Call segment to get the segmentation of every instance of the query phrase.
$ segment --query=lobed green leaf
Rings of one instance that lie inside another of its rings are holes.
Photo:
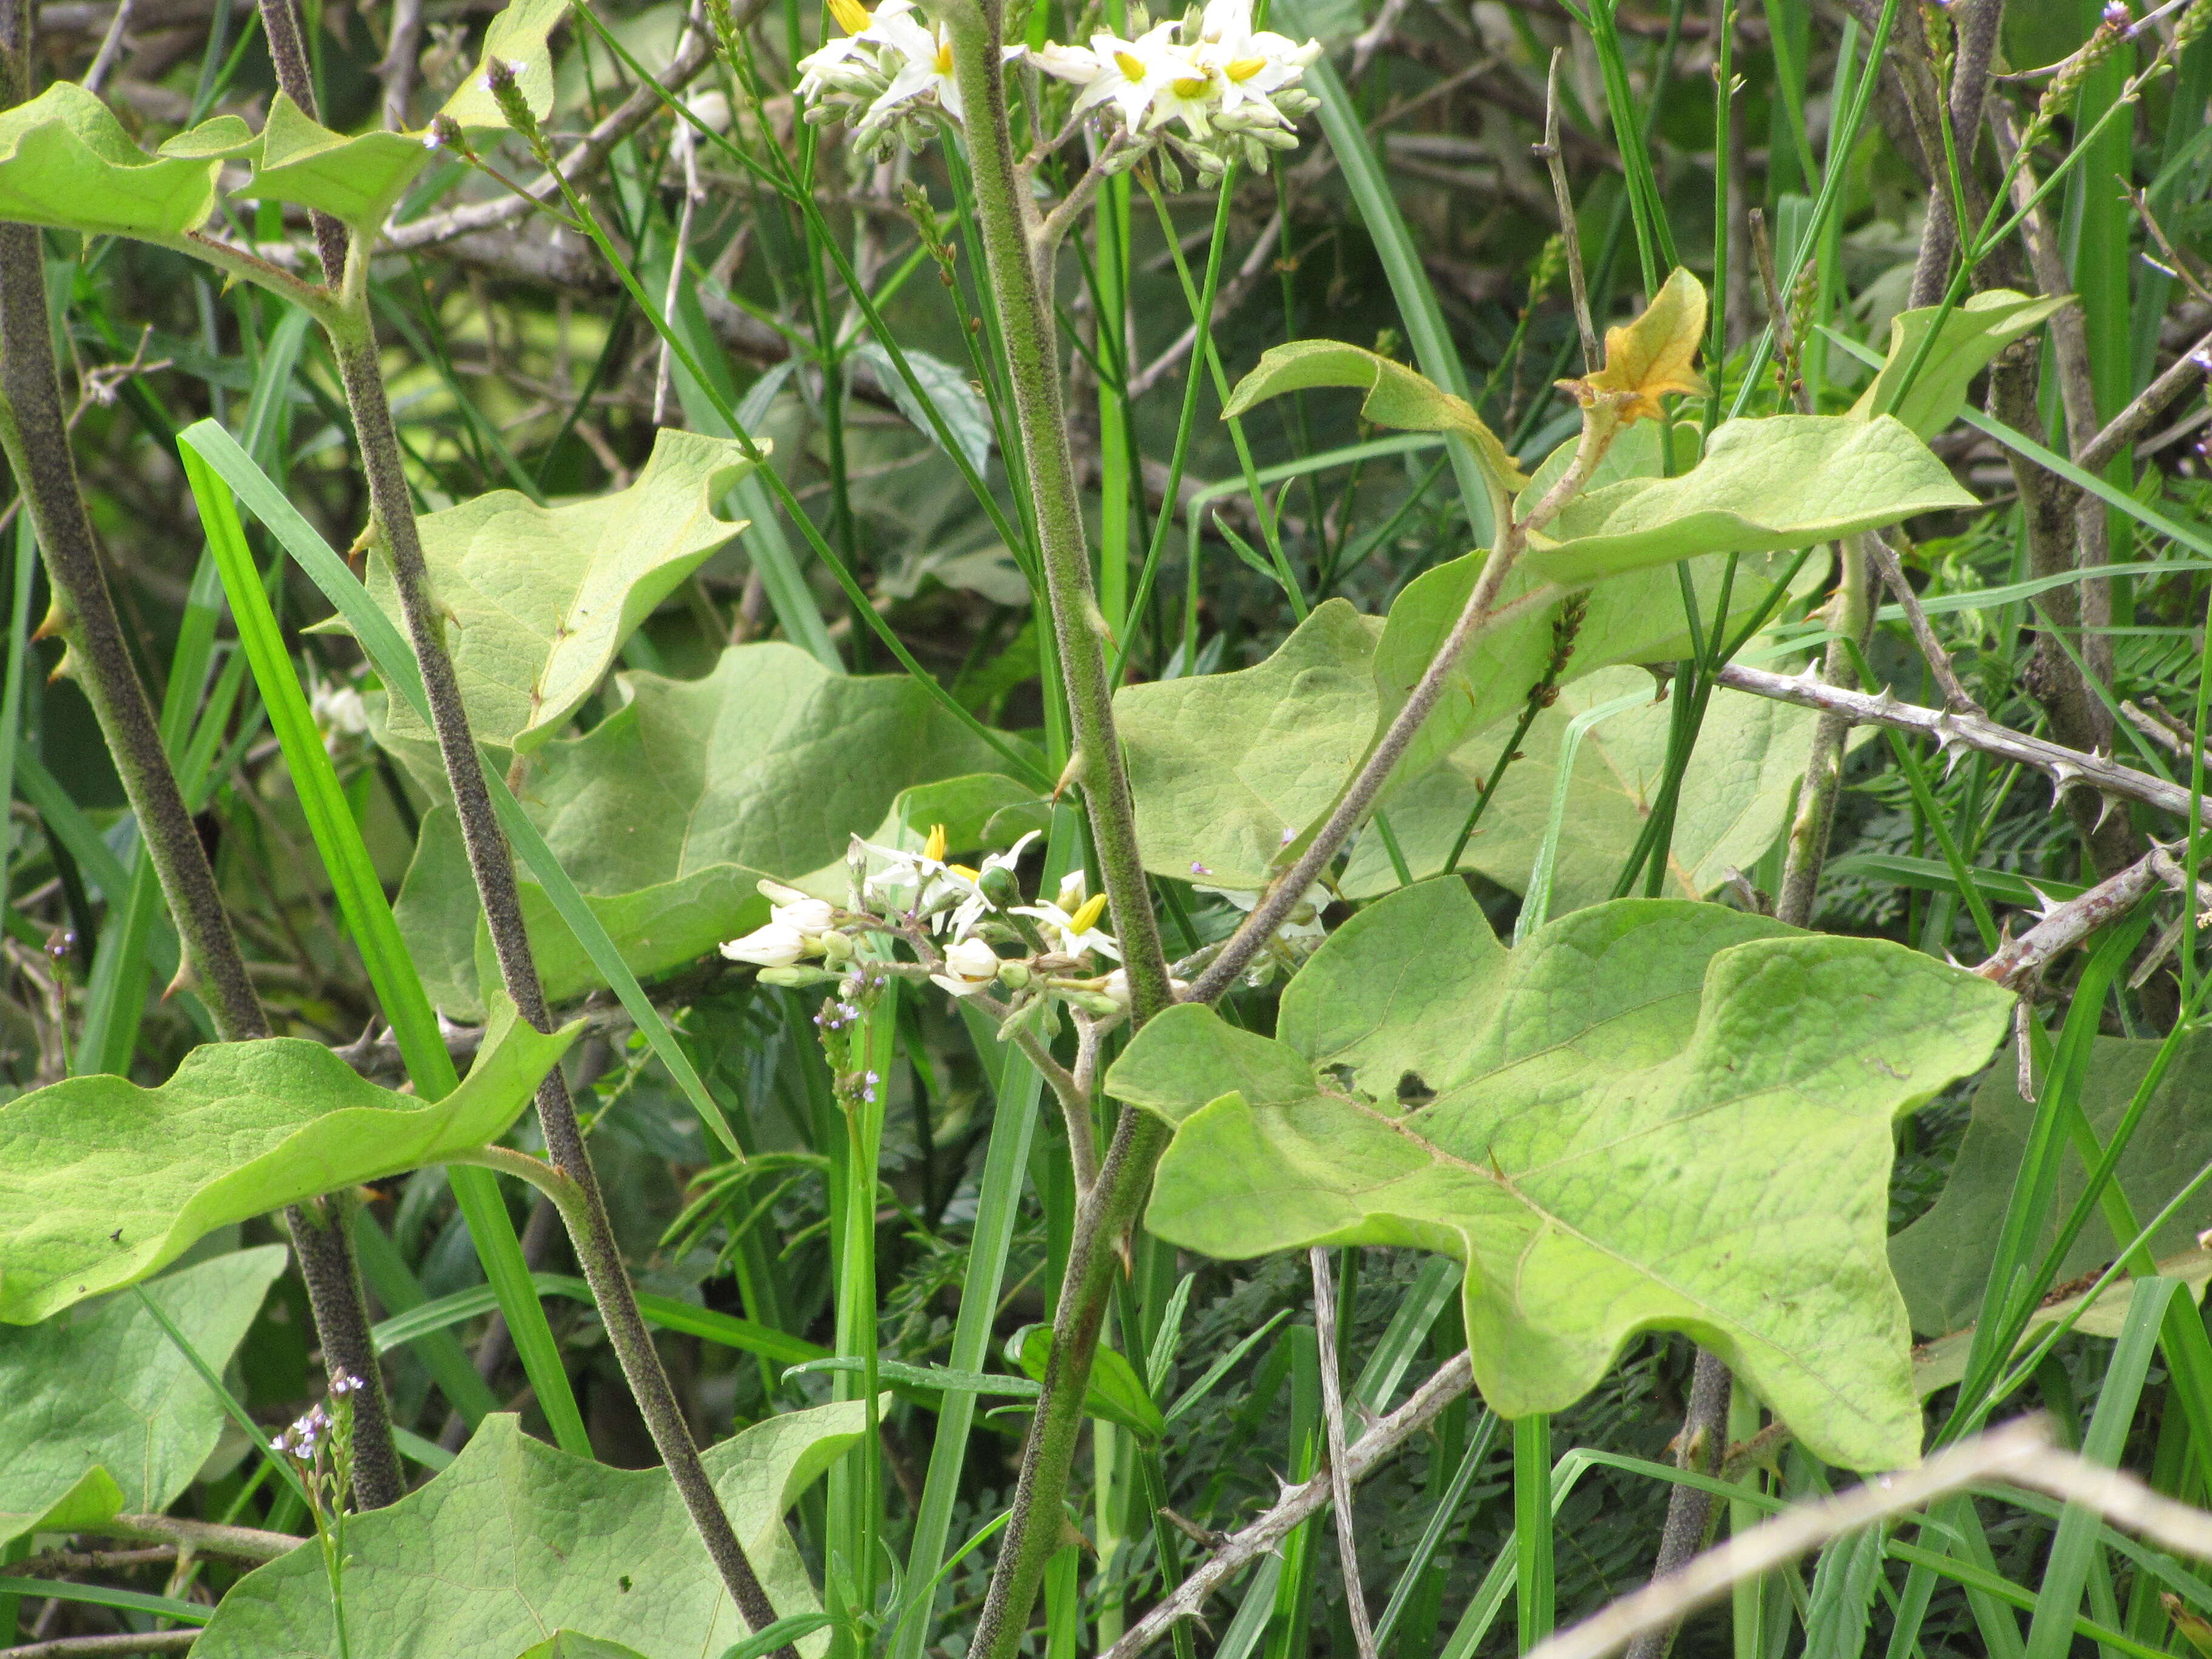
[[[1681,1329],[1714,1350],[1825,1460],[1855,1468],[1894,1468],[1916,1459],[1921,1437],[1904,1304],[1888,1270],[1885,1241],[1893,1120],[1985,1060],[2004,1030],[2010,995],[1966,973],[1888,943],[1808,934],[1722,907],[1665,900],[1614,901],[1553,922],[1512,952],[1498,944],[1460,880],[1420,884],[1371,906],[1336,933],[1285,993],[1274,1040],[1240,1030],[1196,1004],[1173,1008],[1140,1032],[1109,1075],[1109,1092],[1174,1124],[1147,1216],[1152,1231],[1182,1247],[1235,1259],[1311,1244],[1415,1246],[1463,1262],[1462,1305],[1479,1387],[1504,1416],[1562,1410],[1595,1385],[1635,1332]]]
[[[1751,869],[1784,830],[1810,752],[1817,716],[1788,705],[1722,690],[1711,704],[1680,786],[1667,872],[1667,891],[1685,897],[1704,897],[1722,885],[1731,869]],[[1653,701],[1607,715],[1586,730],[1576,755],[1555,854],[1550,914],[1559,915],[1604,900],[1644,823],[1664,775],[1673,718],[1671,704]],[[1458,864],[1516,892],[1524,892],[1552,816],[1565,735],[1572,719],[1617,699],[1656,690],[1650,676],[1640,668],[1620,667],[1595,672],[1562,688],[1555,703],[1533,722]],[[1500,724],[1391,793],[1388,809],[1394,834],[1414,873],[1438,873],[1496,763],[1509,728]],[[1379,837],[1358,842],[1339,885],[1347,898],[1376,897],[1400,884]],[[1854,727],[1846,742],[1855,748],[1873,738],[1871,728]]]
[[[1891,319],[1889,347],[1882,366],[1849,412],[1854,419],[1870,420],[1879,411],[1896,417],[1923,439],[1931,438],[1949,426],[1965,407],[1972,380],[2006,346],[2038,327],[2074,300],[2072,295],[2033,297],[2001,288],[1974,295],[1948,313],[1936,342],[1903,397],[1891,408],[1942,307],[1920,307],[1903,312]]]
[[[214,211],[220,161],[196,151],[211,143],[218,149],[246,131],[236,117],[222,118],[172,141],[161,155],[149,155],[134,143],[112,112],[97,96],[74,82],[57,82],[30,101],[0,112],[0,219],[100,234],[161,239],[197,231]]]
[[[0,1104],[0,1321],[23,1324],[151,1274],[211,1230],[321,1194],[422,1166],[495,1139],[516,1118],[580,1026],[541,1035],[501,999],[470,1074],[444,1099],[428,1103],[372,1085],[322,1045],[291,1037],[203,1045],[189,1053],[167,1083],[149,1089],[112,1075],[74,1078]]]
[[[526,754],[549,741],[605,678],[625,641],[659,604],[744,526],[720,517],[715,507],[752,465],[732,441],[663,428],[646,466],[629,489],[560,506],[540,507],[517,491],[496,490],[420,520],[423,551],[472,726],[480,741]],[[392,737],[426,747],[418,774],[433,787],[442,775],[428,750],[432,734],[410,708],[395,703],[389,716]],[[386,560],[373,556],[368,586],[380,605],[397,622],[399,599]]]
[[[1528,482],[1514,458],[1467,400],[1441,388],[1417,371],[1366,349],[1336,341],[1307,339],[1271,348],[1233,390],[1222,414],[1224,419],[1239,416],[1261,401],[1291,392],[1323,387],[1346,387],[1366,391],[1360,414],[1374,424],[1397,429],[1441,432],[1467,441],[1495,490],[1508,495]]]
[[[850,839],[903,813],[933,813],[963,848],[1008,833],[992,821],[1036,800],[1028,788],[983,771],[997,757],[907,676],[835,676],[798,647],[771,641],[726,649],[710,675],[689,682],[637,672],[620,676],[623,704],[586,736],[548,743],[533,755],[523,804],[638,975],[661,973],[695,959],[767,919],[757,884],[763,875],[802,882],[835,902],[846,897],[843,861]],[[498,983],[451,806],[428,813],[396,912],[434,1001],[458,1018],[481,1007],[480,987]],[[549,996],[562,1000],[602,982],[579,944],[536,883],[523,883],[524,908]],[[416,743],[402,749],[426,772],[436,763]],[[923,784],[933,793],[901,802],[902,792]]]
[[[344,1585],[345,1649],[333,1625],[325,1565],[313,1541],[242,1578],[221,1602],[195,1650],[200,1659],[339,1659],[339,1655],[512,1656],[545,1640],[547,1631],[588,1630],[647,1659],[699,1659],[747,1635],[665,1468],[621,1470],[576,1456],[525,1435],[513,1414],[493,1414],[446,1471],[394,1505],[349,1518]],[[819,1611],[816,1592],[781,1519],[803,1492],[866,1431],[866,1402],[854,1401],[772,1417],[702,1452],[701,1457],[770,1601],[783,1616]],[[811,1656],[827,1644],[823,1637],[799,1644]]]

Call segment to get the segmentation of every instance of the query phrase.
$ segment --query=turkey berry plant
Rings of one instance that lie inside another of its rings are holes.
[[[481,32],[395,5],[379,53],[382,121],[323,122],[348,21],[261,0],[255,92],[219,20],[184,120],[108,77],[135,46],[126,4],[76,79],[53,79],[30,0],[0,0],[0,429],[16,526],[0,768],[38,831],[9,862],[9,1015],[39,1055],[0,1110],[0,1633],[58,1652],[855,1655],[1449,1653],[1516,1650],[1662,1656],[1698,1602],[1725,1593],[1742,1659],[1953,1642],[2054,1659],[2080,1635],[2140,1655],[2203,1623],[2212,1351],[2199,1310],[2212,1151],[2201,1115],[2205,560],[2196,468],[2151,429],[2212,365],[2153,325],[2204,319],[2194,234],[2212,0],[2090,9],[2058,30],[1999,1],[1711,9],[1689,75],[1684,9],[1474,7],[1486,55],[1462,68],[1393,5],[1005,6],[1000,0],[706,3],[687,15],[513,0]],[[1502,331],[1448,313],[1392,185],[1400,125],[1481,78],[1540,118],[1545,222]],[[604,300],[598,365],[539,405],[502,422],[462,382],[424,250]],[[250,402],[172,422],[145,350],[66,406],[63,368],[118,322],[93,273],[143,260],[231,308]],[[116,386],[179,470],[206,543],[161,684],[102,453]],[[1299,217],[1333,172],[1328,237],[1364,239],[1395,318],[1372,342],[1290,337],[1252,354],[1224,321],[1274,270],[1297,337]],[[1573,1483],[1596,1467],[1668,1494],[1629,1553],[1652,1585],[1557,1633]],[[106,829],[48,768],[33,653],[52,638],[103,740],[125,811]],[[1912,207],[1881,329],[1857,338],[1842,237],[1875,180]],[[1909,892],[1897,938],[1820,928],[1823,873]],[[1741,54],[1756,51],[1778,247],[1750,222]],[[1893,1182],[1966,1106],[1943,1196],[1899,1231]],[[1552,1443],[1630,1398],[1652,1428],[1665,1364],[1685,1396],[1631,1450]],[[331,1395],[267,1439],[286,1362],[313,1342]],[[51,911],[99,936],[88,979],[28,948]],[[2142,268],[2106,196],[2164,129],[2142,194]],[[343,556],[298,503],[310,473],[349,504]],[[2052,1526],[1994,1553],[1982,1507],[2014,1500]],[[1277,218],[1229,276],[1232,218],[1271,198]],[[1191,325],[1162,349],[1138,290],[1186,301]],[[969,594],[957,676],[927,608]],[[1915,545],[1972,526],[2002,570]],[[1378,53],[1432,78],[1385,110]],[[952,302],[951,328],[902,290],[929,267]],[[1688,246],[1697,167],[1710,173],[1710,251]],[[161,1595],[79,1579],[170,1565]],[[2148,1483],[2115,1470],[2154,1407]],[[2061,1422],[1990,1425],[2028,1387]],[[1431,1450],[1418,1525],[1400,1453]],[[240,1237],[281,1211],[290,1254]]]

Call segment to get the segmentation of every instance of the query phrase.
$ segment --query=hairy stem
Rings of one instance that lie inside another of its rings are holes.
[[[1002,67],[1000,7],[973,0],[949,0],[938,9],[949,31],[967,117],[969,158],[988,279],[997,304],[1076,752],[1070,771],[1083,781],[1087,813],[1130,985],[1133,1022],[1139,1025],[1167,1006],[1174,994],[1135,836],[1133,806],[1113,716],[1104,624],[1096,603],[1065,416],[1053,318],[1031,255],[1039,227],[1014,155]],[[1060,1545],[1060,1516],[1082,1417],[1081,1407],[1124,1233],[1136,1215],[1168,1131],[1157,1121],[1125,1108],[1097,1179],[1080,1202],[1042,1389],[1029,1433],[1005,1537],[969,1652],[979,1659],[1007,1659],[1018,1646],[1049,1559]]]
[[[364,286],[349,282],[340,315],[329,330],[367,475],[371,503],[430,706],[433,724],[472,873],[507,994],[523,1018],[542,1031],[553,1024],[525,926],[511,851],[498,826],[430,583],[384,385]],[[707,1475],[673,1389],[641,1316],[564,1078],[556,1067],[540,1085],[535,1104],[552,1164],[573,1193],[554,1194],[607,1332],[656,1448],[743,1619],[757,1632],[777,1617]]]

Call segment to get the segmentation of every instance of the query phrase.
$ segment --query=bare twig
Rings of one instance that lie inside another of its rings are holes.
[[[1554,193],[1566,259],[1572,304],[1580,336],[1585,374],[1596,374],[1603,362],[1589,307],[1578,232],[1578,222],[1559,143],[1558,112],[1559,77],[1565,49],[1554,49],[1548,73],[1543,143],[1534,149],[1547,162]]]
[[[557,162],[560,176],[572,185],[597,169],[619,143],[665,107],[663,94],[680,92],[713,58],[713,45],[704,30],[688,28],[675,57],[655,79],[659,87],[640,86],[563,155]],[[526,186],[526,193],[473,204],[388,228],[381,245],[396,252],[416,249],[518,221],[560,196],[560,185],[549,172]],[[733,8],[738,29],[747,27],[765,7],[766,0],[740,0]]]
[[[119,0],[116,9],[109,22],[92,64],[87,70],[82,83],[87,91],[98,95],[106,78],[120,60],[125,43],[125,32],[130,24],[136,0]]]
[[[2166,710],[2155,698],[2147,698],[2148,709],[2128,700],[2118,704],[2123,715],[2133,726],[2183,759],[2189,759],[2195,738],[2191,726]],[[2206,751],[2207,764],[2212,764],[2212,750]]]
[[[1778,1567],[1833,1539],[1919,1508],[1936,1498],[1985,1483],[1999,1481],[2038,1490],[2090,1510],[2173,1551],[2198,1559],[2212,1559],[2212,1516],[2160,1496],[2132,1475],[2096,1466],[2052,1443],[2045,1419],[2028,1417],[1934,1454],[1917,1468],[1879,1478],[1832,1498],[1772,1517],[1532,1650],[1529,1659],[1602,1659],[1644,1631],[1668,1626],[1746,1579]]]
[[[1330,1503],[1334,1486],[1331,1471],[1322,1471],[1301,1485],[1288,1488],[1275,1506],[1239,1531],[1108,1650],[1101,1659],[1133,1659],[1166,1635],[1176,1620],[1195,1615],[1209,1596],[1224,1587],[1239,1570],[1259,1556],[1273,1550],[1294,1528]],[[1425,1430],[1448,1405],[1468,1392],[1474,1382],[1470,1357],[1463,1352],[1442,1367],[1402,1406],[1347,1448],[1344,1468],[1352,1483],[1368,1475],[1407,1440]]]
[[[1388,42],[1406,8],[1408,0],[1383,0],[1374,21],[1353,38],[1352,56],[1344,77],[1348,83],[1358,84],[1376,52]]]
[[[1216,296],[1213,314],[1216,319],[1231,313],[1271,262],[1285,228],[1283,216],[1279,213],[1273,216],[1245,257],[1237,271],[1222,283]],[[1128,380],[1127,396],[1132,403],[1148,393],[1160,380],[1175,371],[1194,348],[1198,327],[1194,321],[1151,362]]]
[[[2212,333],[2205,334],[2107,423],[2076,456],[2076,464],[2093,472],[2101,471],[2106,464],[2142,434],[2157,417],[2212,370]]]
[[[677,315],[678,301],[688,274],[686,270],[696,207],[706,198],[699,173],[696,132],[687,122],[678,121],[674,125],[671,143],[683,172],[684,191],[663,306],[665,314]],[[653,419],[656,428],[668,424],[672,386],[672,349],[665,338],[660,345],[656,372]]]
[[[174,1563],[179,1555],[176,1547],[164,1545],[130,1550],[83,1552],[63,1550],[46,1550],[11,1569],[15,1573],[31,1577],[64,1575],[78,1572],[105,1572],[125,1571],[142,1566]]]
[[[1348,1465],[1338,1346],[1338,1314],[1330,1251],[1317,1245],[1308,1252],[1314,1293],[1329,1478],[1347,1609],[1358,1659],[1376,1659],[1376,1648],[1359,1571],[1352,1499],[1352,1479]]]
[[[394,0],[386,52],[375,70],[383,86],[383,115],[386,129],[403,131],[410,126],[410,108],[417,73],[422,25],[422,0]]]
[[[2136,801],[2186,819],[2191,808],[2189,788],[2121,765],[2109,758],[2017,732],[1978,715],[1960,715],[1899,702],[1887,691],[1877,696],[1828,685],[1809,678],[1784,675],[1732,663],[1722,668],[1717,683],[1730,689],[1838,715],[1848,723],[1879,725],[1931,738],[1946,753],[1956,744],[2028,767],[2049,777],[2058,794],[2085,786],[2111,796]],[[2202,804],[2203,823],[2212,828],[2212,799]]]
[[[1789,310],[1779,292],[1770,238],[1763,210],[1752,208],[1748,216],[1751,242],[1766,309],[1774,333],[1774,362],[1784,397],[1802,413],[1811,414],[1809,400],[1798,370],[1797,343]]]
[[[1944,693],[1947,708],[1954,713],[1979,712],[1979,705],[1961,684],[1949,657],[1939,641],[1917,596],[1906,578],[1898,555],[1878,530],[1866,533],[1863,543],[1868,555],[1904,613],[1915,640],[1939,687]]]

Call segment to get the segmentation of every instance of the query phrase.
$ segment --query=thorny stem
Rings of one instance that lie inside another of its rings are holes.
[[[1864,549],[1903,612],[1917,643],[1939,688],[1944,692],[1947,708],[1955,713],[1978,712],[1979,706],[1960,679],[1949,656],[1937,638],[1918,597],[1910,585],[1897,554],[1879,531],[1866,532]]]
[[[2075,749],[2005,727],[1979,715],[1963,715],[1899,702],[1887,690],[1879,696],[1733,663],[1723,665],[1715,678],[1721,686],[1832,714],[1848,724],[1873,724],[1928,737],[1947,752],[1954,744],[2034,769],[2049,777],[2057,795],[2083,786],[2111,796],[2139,802],[2188,821],[2193,808],[2190,788],[2120,764],[2102,755]],[[2212,828],[2212,800],[2197,804],[2207,828]]]
[[[198,981],[220,1037],[229,1042],[266,1037],[270,1029],[132,659],[108,587],[70,450],[44,278],[42,234],[32,227],[0,224],[0,446],[16,477],[49,571],[55,606],[41,632],[58,633],[65,642],[64,665],[87,694],[138,824],[142,842],[172,912],[183,948],[178,984]],[[362,1508],[383,1508],[404,1492],[367,1312],[346,1237],[293,1206],[285,1215],[306,1280],[325,1364],[359,1376],[366,1385],[356,1401],[358,1463],[354,1498]],[[24,0],[0,0],[0,108],[20,105],[31,93],[30,26]]]
[[[945,0],[936,10],[947,29],[967,117],[969,156],[988,277],[995,294],[1075,749],[1069,771],[1083,782],[1091,830],[1122,949],[1136,1025],[1168,1006],[1174,994],[1135,836],[1133,805],[1113,717],[1104,624],[1095,600],[1065,416],[1053,319],[1031,256],[1036,224],[1012,148],[1001,55],[1002,10],[996,0]],[[1030,1427],[1000,1553],[969,1650],[976,1659],[1007,1659],[1018,1645],[1049,1558],[1059,1547],[1059,1520],[1082,1417],[1080,1409],[1118,1259],[1117,1245],[1137,1212],[1169,1132],[1158,1121],[1125,1107],[1096,1182],[1080,1201],[1042,1389]]]

